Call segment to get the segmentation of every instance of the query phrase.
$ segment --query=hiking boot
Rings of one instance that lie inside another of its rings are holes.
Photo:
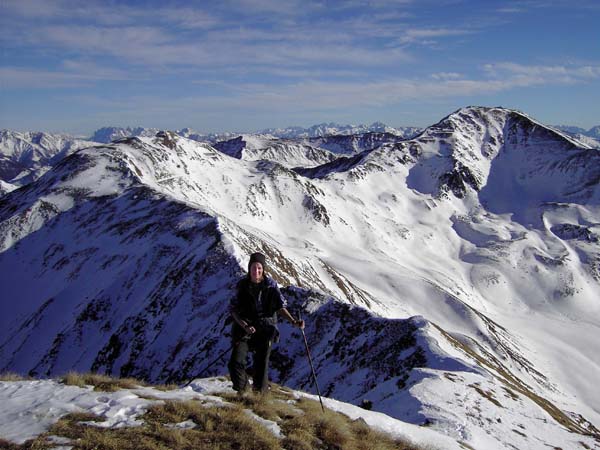
[[[269,384],[268,386],[261,388],[254,388],[252,389],[255,394],[263,396],[269,394],[271,388]]]
[[[245,387],[239,388],[235,388],[233,389],[237,392],[237,396],[240,397],[245,396],[245,395],[250,393],[250,387],[247,385],[243,386]]]

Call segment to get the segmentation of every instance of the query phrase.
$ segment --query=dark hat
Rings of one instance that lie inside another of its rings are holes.
[[[251,253],[250,259],[248,265],[248,271],[250,271],[250,269],[251,265],[255,262],[260,262],[263,268],[263,271],[266,271],[266,258],[264,254],[257,252],[252,254]]]

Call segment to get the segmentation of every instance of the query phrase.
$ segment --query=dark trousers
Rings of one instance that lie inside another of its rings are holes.
[[[247,355],[249,351],[253,351],[253,389],[257,391],[266,391],[268,388],[268,372],[269,360],[271,349],[271,340],[257,333],[248,340],[237,341],[234,345],[228,366],[234,390],[238,391],[242,391],[248,388],[248,376],[246,370]]]

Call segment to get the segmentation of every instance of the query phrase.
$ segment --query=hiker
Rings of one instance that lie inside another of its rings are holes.
[[[248,351],[253,351],[253,391],[263,393],[268,390],[268,367],[272,343],[278,341],[279,333],[277,326],[277,314],[280,314],[294,326],[304,329],[305,324],[303,320],[295,320],[286,308],[286,303],[280,292],[276,282],[265,274],[267,268],[265,255],[259,253],[252,253],[248,265],[248,274],[238,282],[236,296],[231,300],[230,312],[233,319],[232,329],[233,349],[228,366],[234,390],[240,393],[247,391],[249,387],[246,369],[246,360]]]

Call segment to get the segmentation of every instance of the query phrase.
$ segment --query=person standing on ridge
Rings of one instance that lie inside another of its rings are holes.
[[[242,393],[249,388],[246,362],[248,351],[253,351],[253,391],[263,393],[268,390],[268,367],[272,343],[278,340],[279,332],[277,328],[277,314],[281,314],[285,318],[294,326],[303,329],[305,325],[304,320],[295,320],[286,308],[286,303],[275,281],[266,275],[266,257],[261,253],[253,253],[250,257],[248,268],[248,275],[244,277],[238,282],[236,295],[230,302],[230,313],[233,320],[232,329],[233,349],[228,366],[234,390]]]

